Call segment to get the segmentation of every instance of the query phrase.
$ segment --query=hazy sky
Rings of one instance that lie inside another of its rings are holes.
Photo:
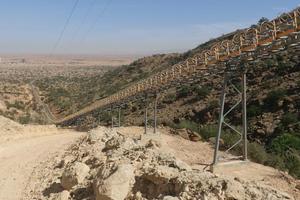
[[[244,28],[258,21],[262,16],[272,18],[299,5],[299,1],[291,0],[205,0],[80,0],[56,49],[53,49],[71,12],[76,0],[0,0],[0,54],[20,53],[31,54],[90,54],[113,55],[147,54],[167,52],[176,52],[190,49],[209,39],[234,30],[238,28]]]

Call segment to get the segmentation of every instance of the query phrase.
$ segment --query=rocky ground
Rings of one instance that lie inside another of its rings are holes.
[[[36,183],[26,193],[24,199],[53,199],[65,200],[69,199],[122,200],[136,200],[159,199],[167,200],[186,199],[267,199],[300,199],[299,182],[284,173],[268,167],[252,163],[236,168],[232,171],[227,168],[214,174],[208,171],[207,165],[211,162],[206,158],[211,158],[212,146],[208,143],[190,141],[178,136],[170,135],[168,129],[161,129],[159,134],[141,135],[143,129],[135,127],[113,129],[101,127],[92,130],[86,135],[81,137],[78,143],[69,148],[64,155],[59,155],[40,164],[44,167],[39,167],[34,172],[34,177],[31,182]],[[198,162],[205,161],[205,163]]]

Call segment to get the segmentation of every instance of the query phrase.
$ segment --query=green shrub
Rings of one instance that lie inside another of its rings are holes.
[[[6,105],[8,109],[13,107],[14,108],[18,109],[19,110],[24,110],[25,109],[25,105],[24,102],[20,101],[15,101],[14,103],[10,103],[7,101],[5,101]]]
[[[210,102],[209,103],[208,107],[209,111],[210,109],[214,109],[220,107],[220,104],[218,100],[214,100]]]
[[[285,161],[283,157],[279,155],[273,153],[269,153],[267,154],[268,156],[267,160],[263,163],[261,164],[264,164],[281,170],[286,170]]]
[[[236,132],[229,130],[225,131],[223,131],[221,135],[222,140],[223,138],[224,144],[224,148],[227,149],[231,148],[240,138],[240,134],[239,136]],[[233,146],[232,152],[235,153],[239,153],[239,155],[242,149],[241,148],[241,143],[237,144],[234,148]]]
[[[164,103],[171,103],[175,101],[176,101],[176,94],[172,93],[170,93],[166,95],[163,100]]]
[[[273,111],[277,109],[278,105],[278,101],[283,99],[286,94],[286,91],[282,90],[274,90],[268,93],[266,98],[264,100],[264,106],[266,110]]]
[[[298,121],[297,117],[298,119],[298,117],[296,113],[286,113],[282,118],[281,122],[284,127],[286,127],[291,124],[297,123]]]
[[[180,121],[177,125],[176,123],[175,128],[180,129],[185,128],[191,130],[195,132],[199,132],[199,128],[198,124],[192,121],[187,120],[184,120]]]
[[[225,130],[223,129],[222,131],[221,138],[224,142],[224,148],[229,148],[237,142],[240,138],[238,134],[234,132],[229,130]],[[212,137],[217,137],[218,130],[218,126],[216,125],[207,125],[201,128],[200,127],[199,133],[202,137],[203,139],[207,140]],[[238,149],[239,151],[239,147],[235,147]]]
[[[72,105],[72,101],[71,103],[70,99],[62,98],[59,99],[61,100],[57,102],[58,107],[64,110],[68,110]]]
[[[18,120],[21,124],[28,124],[30,121],[30,114],[27,113],[25,116],[20,116]]]
[[[189,86],[187,85],[183,85],[177,92],[177,98],[179,99],[180,98],[184,98],[191,94],[191,91]]]
[[[286,167],[288,170],[289,174],[298,178],[300,178],[300,157],[298,153],[295,151],[293,150],[289,152],[286,156],[285,163],[286,163]]]
[[[207,125],[203,127],[201,127],[199,132],[203,139],[207,140],[212,137],[216,137],[217,135],[218,128],[217,125]]]
[[[291,134],[284,134],[282,135],[277,137],[272,141],[270,146],[269,149],[270,151],[280,155],[285,155],[285,154],[288,150],[293,149],[300,150],[300,138]]]
[[[48,97],[49,95],[49,100],[52,101],[53,101],[60,97],[66,97],[70,96],[70,94],[66,89],[62,88],[55,88],[49,92]]]
[[[250,118],[258,116],[262,114],[262,110],[261,107],[260,107],[256,105],[250,105],[247,109],[247,116]]]
[[[248,143],[248,154],[249,158],[255,162],[263,164],[268,160],[268,154],[263,146],[255,142],[251,142],[253,143]]]
[[[109,123],[107,122],[111,122],[111,113],[109,112],[103,112],[100,117],[101,122],[104,122],[102,121]]]
[[[210,94],[211,90],[211,88],[207,87],[203,87],[197,86],[194,88],[194,92],[195,92],[197,96],[197,100],[198,98],[199,100],[204,98]]]

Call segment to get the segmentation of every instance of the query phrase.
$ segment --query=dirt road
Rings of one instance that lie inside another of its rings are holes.
[[[62,152],[70,145],[78,139],[82,134],[74,132],[75,133],[68,133],[36,137],[10,141],[5,143],[1,144],[0,149],[0,199],[11,200],[18,200],[22,199],[22,194],[25,189],[30,184],[30,180],[35,167],[38,167],[39,163],[48,159],[60,152]]]

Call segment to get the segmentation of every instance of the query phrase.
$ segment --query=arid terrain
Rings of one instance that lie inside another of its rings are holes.
[[[113,67],[128,64],[132,61],[134,57],[127,56],[123,56],[118,57],[114,56],[83,56],[77,55],[73,56],[63,55],[59,56],[27,55],[5,55],[1,56],[0,69],[0,80],[12,82],[29,81],[60,76],[78,77],[95,75],[99,73],[99,71],[106,70]]]
[[[1,132],[0,139],[0,157],[1,163],[0,170],[0,199],[22,199],[24,190],[28,185],[32,176],[33,170],[44,160],[49,159],[53,159],[53,156],[64,151],[67,147],[74,142],[83,134],[69,130],[59,130],[53,125],[45,126],[47,125],[22,125],[1,116],[0,117],[0,128]]]
[[[86,79],[97,76],[101,76],[106,72],[113,69],[118,66],[130,63],[133,58],[124,56],[117,57],[109,56],[104,57],[94,56],[49,56],[17,55],[5,56],[1,56],[0,69],[0,114],[25,124],[29,123],[42,124],[51,122],[48,118],[44,116],[43,109],[39,101],[44,100],[44,96],[48,94],[41,93],[36,86],[41,82],[46,82],[53,88],[59,89],[67,86],[70,79]],[[57,85],[57,81],[63,81],[63,84]],[[56,94],[55,97],[59,98],[60,94]],[[79,94],[71,94],[75,96]]]
[[[58,3],[53,1],[1,1],[0,22],[1,26],[0,49],[0,200],[300,200],[300,4],[296,0],[284,1],[220,1],[213,3],[209,1],[155,1],[71,0]]]
[[[227,199],[299,199],[299,170],[300,164],[298,139],[299,127],[299,65],[296,58],[284,55],[262,63],[255,69],[248,70],[249,84],[248,92],[249,136],[249,155],[250,163],[233,168],[216,169],[214,175],[208,171],[212,162],[216,128],[215,124],[218,117],[219,94],[222,77],[218,75],[166,90],[160,93],[158,101],[158,124],[162,127],[160,136],[154,139],[154,147],[148,147],[141,138],[144,129],[135,127],[143,125],[144,106],[146,102],[138,101],[123,106],[121,114],[121,124],[128,127],[109,129],[101,126],[110,126],[111,114],[116,118],[118,113],[100,112],[78,125],[75,130],[59,129],[52,125],[53,121],[76,111],[85,106],[153,73],[189,57],[193,52],[182,54],[164,54],[141,58],[127,65],[121,66],[106,66],[99,63],[94,65],[61,65],[61,60],[52,66],[2,66],[0,73],[1,79],[0,108],[1,116],[0,157],[8,163],[1,166],[3,184],[0,191],[0,197],[4,197],[18,186],[15,195],[11,199],[92,199],[158,199],[212,199],[216,198]],[[220,148],[224,150],[234,144],[238,139],[236,134],[226,131],[223,136]],[[131,176],[125,180],[128,185],[122,185],[120,192],[116,192],[114,186],[120,184],[114,182],[120,175],[114,173],[119,167]],[[238,146],[229,153],[222,153],[222,159],[234,159],[241,151],[242,147]],[[153,99],[149,99],[149,126],[153,125]],[[237,110],[229,120],[237,125],[241,115]],[[108,151],[104,147],[108,145],[110,140],[121,144]],[[228,106],[234,104],[233,97],[228,95]],[[169,155],[162,158],[158,151]],[[90,142],[94,136],[99,139],[95,142]],[[112,197],[114,192],[122,197]],[[134,160],[136,155],[141,155],[140,159]],[[130,140],[130,146],[126,143],[121,142]],[[170,164],[170,159],[177,164]],[[115,191],[110,194],[104,191]],[[117,178],[109,179],[110,175]],[[142,187],[149,184],[148,188]]]
[[[1,137],[0,160],[2,164],[0,168],[0,199],[55,199],[59,200],[76,199],[139,199],[143,200],[150,199],[207,199],[296,199],[300,199],[300,182],[288,175],[272,168],[253,163],[247,164],[247,171],[244,164],[233,168],[227,167],[212,174],[208,171],[213,152],[212,144],[200,141],[195,142],[185,139],[166,128],[160,128],[158,134],[152,134],[150,129],[148,135],[143,135],[143,128],[137,127],[126,127],[112,129],[103,127],[99,127],[86,133],[65,129],[58,129],[52,126],[21,125],[8,119],[0,117]],[[231,155],[223,153],[222,157],[230,157]]]

